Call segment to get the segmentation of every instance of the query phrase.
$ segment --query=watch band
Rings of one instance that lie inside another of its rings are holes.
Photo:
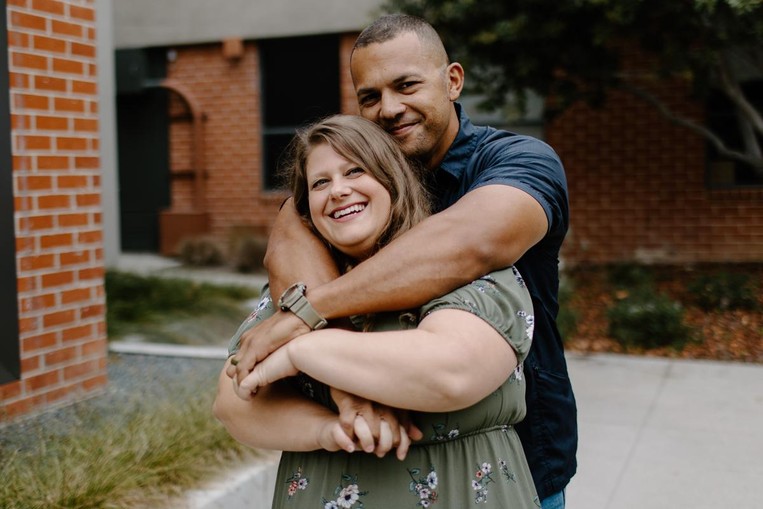
[[[313,330],[317,330],[323,328],[327,325],[327,321],[316,312],[305,296],[306,289],[306,285],[300,282],[292,285],[284,291],[278,303],[281,310],[286,311],[291,311]]]

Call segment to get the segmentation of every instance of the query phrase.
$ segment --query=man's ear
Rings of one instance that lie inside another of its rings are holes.
[[[455,101],[459,98],[464,85],[464,70],[460,63],[456,62],[452,62],[446,69],[448,80],[448,92],[450,101]]]

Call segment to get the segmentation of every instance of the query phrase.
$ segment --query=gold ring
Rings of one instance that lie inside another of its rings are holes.
[[[237,366],[239,362],[239,359],[236,357],[232,357],[230,362],[233,366]]]

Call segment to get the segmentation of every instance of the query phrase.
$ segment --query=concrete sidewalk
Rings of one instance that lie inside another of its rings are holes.
[[[756,506],[753,501],[763,496],[763,378],[763,365],[597,354],[588,356],[571,353],[567,356],[578,403],[580,439],[578,472],[567,490],[567,509],[713,509]],[[269,463],[254,466],[226,484],[218,483],[193,493],[189,506],[195,509],[267,509],[272,495],[276,464],[273,457]]]
[[[569,354],[569,368],[578,403],[580,436],[578,473],[567,490],[568,509],[652,509],[671,508],[712,509],[755,506],[763,493],[763,366],[737,363],[680,360],[600,354],[589,356]]]

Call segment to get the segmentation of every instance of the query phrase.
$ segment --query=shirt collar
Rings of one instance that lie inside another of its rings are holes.
[[[455,139],[448,150],[439,168],[455,177],[460,177],[463,173],[466,167],[464,161],[468,159],[475,150],[478,139],[478,128],[473,125],[460,103],[454,103],[459,120],[459,131]]]

